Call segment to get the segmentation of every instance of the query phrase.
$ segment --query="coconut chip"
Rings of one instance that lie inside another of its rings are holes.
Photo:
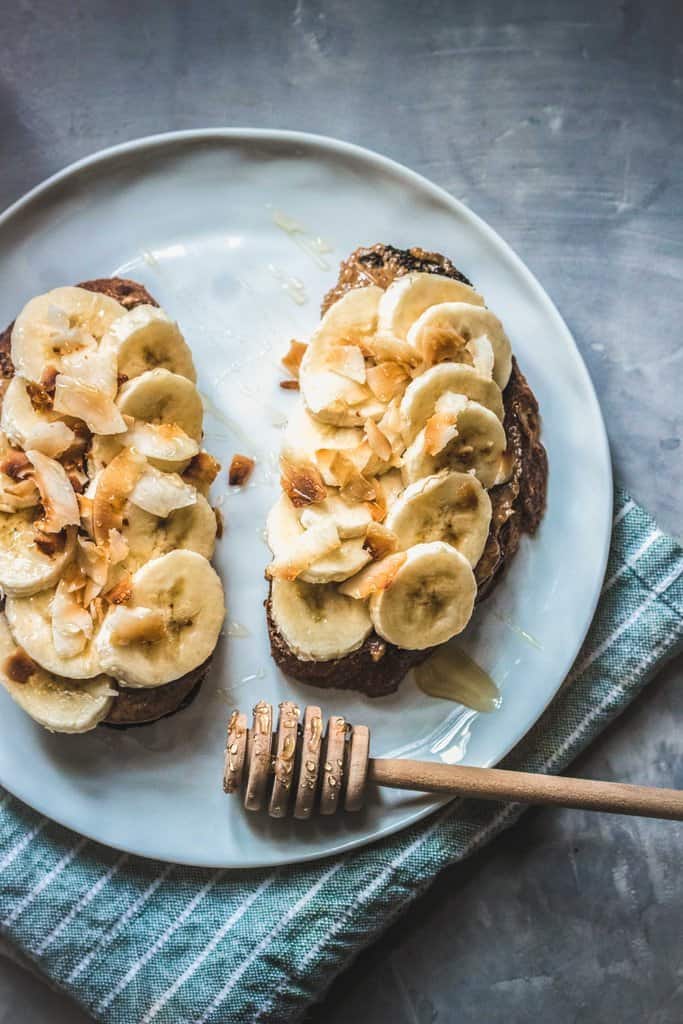
[[[372,563],[355,576],[341,584],[338,589],[341,594],[360,600],[364,600],[372,594],[386,589],[390,586],[398,572],[406,560],[407,556],[406,552],[396,552],[376,562]]]
[[[55,392],[53,407],[56,412],[83,420],[93,433],[103,435],[115,435],[126,431],[126,424],[113,399],[97,388],[64,374],[59,374],[56,379]]]
[[[80,524],[80,515],[76,495],[64,469],[59,462],[35,450],[25,452],[34,469],[34,476],[44,510],[44,516],[39,528],[48,533],[58,533],[67,526]]]
[[[221,467],[219,462],[207,452],[202,450],[196,454],[182,474],[182,478],[185,482],[194,486],[203,494],[207,493],[211,485],[218,475]]]
[[[449,413],[435,413],[427,422],[425,426],[423,447],[425,452],[431,456],[435,456],[442,452],[453,439],[458,436],[457,418]]]
[[[369,446],[378,458],[383,462],[387,462],[392,458],[393,454],[392,445],[387,437],[372,419],[367,419],[364,426],[365,433]]]
[[[192,438],[179,426],[173,423],[165,423],[155,424],[142,421],[134,421],[125,433],[119,436],[121,443],[129,448],[134,448],[147,458],[154,458],[174,462],[182,462],[197,455],[199,451],[199,444]]]
[[[399,541],[398,537],[392,530],[378,522],[373,522],[368,526],[365,539],[362,547],[369,552],[374,560],[382,559],[398,551]]]
[[[281,360],[282,364],[296,381],[298,380],[301,363],[308,346],[292,338],[290,342],[289,350]]]
[[[331,519],[325,519],[305,530],[288,545],[286,554],[275,558],[266,569],[266,573],[269,578],[282,578],[288,580],[295,580],[313,564],[340,547],[342,542],[335,524]]]
[[[82,588],[75,586],[77,579],[67,574],[58,584],[50,605],[52,637],[54,647],[59,657],[70,658],[80,654],[93,636],[94,626],[90,613],[84,608],[75,595]]]
[[[368,368],[366,372],[367,383],[374,396],[382,402],[388,402],[395,397],[402,394],[406,387],[410,377],[404,367],[396,362],[385,361]]]
[[[327,490],[320,472],[316,465],[304,454],[289,449],[280,455],[281,486],[295,507],[300,508],[324,500],[327,496]]]
[[[233,456],[230,465],[228,472],[228,481],[230,486],[241,486],[247,482],[255,466],[255,460],[245,455],[237,453]]]
[[[326,350],[321,361],[324,368],[331,370],[350,380],[362,385],[366,380],[366,372],[365,361],[362,350],[357,345],[334,345]]]
[[[131,491],[129,500],[134,504],[145,511],[160,518],[167,518],[173,511],[196,504],[197,492],[195,487],[183,481],[179,474],[164,473],[152,466],[147,466]]]
[[[104,469],[99,476],[93,502],[93,535],[97,545],[109,546],[111,529],[121,531],[123,524],[123,518],[126,502],[147,465],[145,459],[137,452],[123,449]]]

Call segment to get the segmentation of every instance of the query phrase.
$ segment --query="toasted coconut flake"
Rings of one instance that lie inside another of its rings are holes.
[[[395,397],[403,394],[410,377],[404,366],[396,362],[385,361],[368,368],[366,372],[367,383],[374,396],[382,402],[388,402]]]
[[[147,466],[138,480],[130,494],[130,501],[138,507],[151,514],[161,518],[166,518],[175,510],[196,504],[197,492],[195,487],[185,482],[178,474],[164,473],[152,466]]]
[[[385,495],[380,480],[377,485],[375,497],[372,501],[365,502],[374,521],[380,523],[385,519],[388,509]]]
[[[135,421],[120,438],[123,444],[130,448],[134,448],[147,458],[154,458],[174,462],[182,462],[197,455],[199,451],[199,444],[192,438],[177,424],[169,423],[154,424],[143,421]]]
[[[118,564],[126,559],[129,553],[129,545],[119,530],[111,528],[109,532],[109,538],[108,547],[109,557],[112,565]]]
[[[83,607],[75,595],[78,589],[70,589],[75,581],[67,574],[58,584],[50,605],[52,637],[55,650],[60,657],[67,658],[74,657],[82,652],[93,635],[94,628],[92,618],[87,609]]]
[[[304,454],[290,450],[282,453],[280,458],[281,480],[281,486],[295,507],[300,508],[317,502],[324,501],[327,495],[327,490],[320,472],[316,465]]]
[[[114,586],[109,589],[103,596],[108,603],[118,605],[126,604],[132,598],[132,576],[129,572],[125,572]]]
[[[376,562],[372,563],[355,576],[341,584],[338,589],[341,594],[360,600],[364,600],[372,594],[388,588],[408,556],[405,552],[396,552]]]
[[[35,450],[25,452],[34,469],[34,477],[45,513],[39,528],[48,533],[58,533],[68,525],[77,525],[80,521],[80,517],[77,500],[71,484],[64,469],[59,462]]]
[[[211,485],[218,475],[221,467],[219,462],[207,452],[202,450],[195,455],[181,476],[185,482],[194,486],[203,494],[207,493]]]
[[[293,338],[290,342],[289,350],[281,360],[282,364],[296,381],[298,380],[301,363],[308,346],[300,342]]]
[[[369,355],[379,363],[386,361],[403,364],[407,366],[416,366],[420,361],[420,355],[411,344],[388,333],[380,333],[364,340],[364,347]]]
[[[365,550],[369,551],[374,560],[382,559],[398,550],[399,542],[398,536],[391,530],[387,527],[378,522],[373,522],[368,527],[363,546]]]
[[[446,361],[451,361],[473,365],[473,357],[466,340],[451,328],[441,328],[434,326],[422,340],[421,351],[423,359],[420,370],[425,370],[433,366]]]
[[[314,563],[340,547],[342,542],[335,524],[329,519],[321,521],[303,532],[288,545],[286,553],[274,559],[266,569],[266,573],[269,578],[280,578],[294,581]]]
[[[384,414],[378,423],[378,427],[390,442],[394,455],[402,452],[404,445],[401,428],[400,405],[399,398],[394,398],[389,404]]]
[[[360,502],[373,500],[376,495],[376,488],[375,483],[365,477],[358,467],[355,460],[346,452],[337,451],[331,465],[330,472],[337,481],[340,488],[340,495],[347,500]]]
[[[93,508],[94,504],[92,498],[88,497],[83,494],[77,494],[77,498],[80,516],[81,526],[87,533],[90,537],[94,537]]]
[[[108,612],[112,622],[110,636],[111,642],[116,645],[121,646],[138,643],[148,643],[152,644],[164,639],[167,633],[166,621],[161,611],[144,607],[128,608],[124,606],[119,606]]]
[[[430,456],[435,456],[445,449],[450,442],[458,435],[457,420],[451,413],[436,413],[426,422],[424,437],[424,449]]]
[[[34,525],[34,542],[37,548],[43,553],[49,556],[53,556],[59,552],[63,551],[66,543],[66,531],[50,534],[44,533]]]
[[[0,512],[11,513],[38,505],[40,498],[39,492],[33,479],[28,479],[15,482],[0,475]]]
[[[77,542],[78,546],[76,557],[76,563],[79,568],[89,579],[103,588],[107,581],[109,561],[107,552],[103,549],[98,547],[90,540],[78,535]]]
[[[391,443],[387,437],[378,426],[375,421],[371,419],[367,419],[364,426],[365,433],[369,446],[381,461],[387,462],[393,457],[393,451]]]
[[[322,361],[324,367],[337,373],[344,377],[362,385],[366,380],[366,372],[365,361],[362,350],[357,345],[333,345],[325,351]]]
[[[136,484],[146,467],[146,460],[135,451],[123,449],[102,471],[98,479],[93,504],[93,533],[96,544],[108,547],[111,529],[121,531],[126,503]]]
[[[237,453],[232,457],[228,473],[228,481],[230,486],[240,486],[246,483],[251,475],[255,466],[255,460],[245,455]]]
[[[83,420],[92,432],[101,435],[115,435],[126,431],[126,424],[113,399],[97,388],[64,374],[59,374],[56,379],[55,394],[53,407],[56,412]]]
[[[14,481],[22,481],[32,474],[32,464],[24,452],[19,450],[10,448],[0,462],[0,472],[11,478]]]
[[[300,387],[298,380],[282,380],[279,384],[280,388],[284,390],[294,390],[299,391]]]

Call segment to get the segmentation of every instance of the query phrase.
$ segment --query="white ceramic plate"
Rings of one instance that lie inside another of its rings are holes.
[[[33,724],[4,693],[0,697],[0,782],[15,795],[60,823],[107,844],[141,855],[198,865],[241,867],[307,860],[362,844],[425,816],[440,801],[386,790],[360,815],[303,824],[245,815],[236,799],[223,796],[220,785],[225,724],[233,705],[248,710],[259,696],[277,704],[285,695],[371,725],[374,751],[487,765],[497,762],[534,723],[563,680],[588,629],[606,564],[611,521],[611,473],[606,436],[594,390],[566,326],[538,282],[494,231],[449,195],[403,167],[368,151],[328,139],[293,133],[245,130],[206,130],[160,136],[125,144],[83,160],[33,190],[0,217],[0,323],[8,323],[30,296],[62,284],[118,273],[141,281],[181,325],[194,353],[209,412],[205,420],[207,446],[226,467],[236,450],[255,456],[258,468],[251,484],[240,493],[229,493],[224,473],[213,490],[228,526],[216,554],[236,628],[219,646],[211,675],[192,707],[168,720],[126,732],[101,729],[82,737],[52,736]],[[503,707],[492,715],[478,715],[452,703],[425,698],[408,678],[396,695],[376,701],[337,691],[324,692],[287,681],[270,660],[262,603],[266,592],[263,571],[269,558],[261,533],[278,485],[272,468],[284,420],[298,396],[280,389],[278,360],[291,338],[304,336],[316,324],[320,299],[335,279],[338,262],[355,248],[378,241],[445,252],[467,274],[505,324],[519,362],[540,402],[551,470],[547,513],[536,539],[525,539],[504,581],[477,611],[463,644],[500,685]],[[302,235],[283,230],[281,214],[302,226]],[[311,241],[319,236],[331,246],[326,255]]]

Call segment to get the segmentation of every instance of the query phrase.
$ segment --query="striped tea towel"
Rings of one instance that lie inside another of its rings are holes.
[[[140,860],[97,846],[43,819],[8,795],[0,803],[0,916],[4,936],[35,961],[53,982],[67,989],[95,1018],[115,1024],[283,1024],[296,1018],[343,966],[417,896],[444,866],[466,857],[521,815],[521,806],[458,800],[409,830],[341,858],[278,870],[222,871],[198,870]],[[534,729],[505,761],[507,767],[551,773],[560,771],[634,698],[664,659],[674,653],[683,639],[683,550],[658,530],[650,518],[623,493],[617,493],[613,537],[606,582],[589,635],[565,686]]]

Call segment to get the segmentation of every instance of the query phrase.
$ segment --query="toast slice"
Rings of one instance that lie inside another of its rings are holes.
[[[196,696],[209,670],[212,658],[207,660],[195,670],[168,684],[151,689],[136,689],[117,684],[119,694],[102,725],[124,727],[148,724],[173,714],[187,706]],[[158,302],[153,298],[144,286],[132,280],[121,278],[100,278],[79,283],[78,287],[91,291],[107,295],[117,301],[127,309],[143,304],[158,306]],[[0,395],[14,374],[10,353],[12,323],[0,335]]]
[[[508,481],[491,489],[492,519],[483,554],[475,569],[478,602],[489,595],[514,557],[524,533],[533,534],[541,521],[545,507],[548,468],[546,452],[541,442],[538,404],[514,357],[511,375],[503,394],[504,426],[512,459],[511,472]],[[341,658],[327,661],[301,660],[290,648],[275,623],[269,594],[266,607],[272,657],[282,670],[299,681],[316,686],[358,690],[372,697],[379,697],[395,691],[408,671],[431,655],[433,650],[408,650],[394,646],[373,632],[358,649]],[[342,262],[337,283],[326,295],[322,305],[322,314],[350,289],[375,285],[385,288],[398,277],[412,272],[433,273],[471,284],[447,257],[418,248],[401,249],[383,243],[366,248],[359,248]]]

